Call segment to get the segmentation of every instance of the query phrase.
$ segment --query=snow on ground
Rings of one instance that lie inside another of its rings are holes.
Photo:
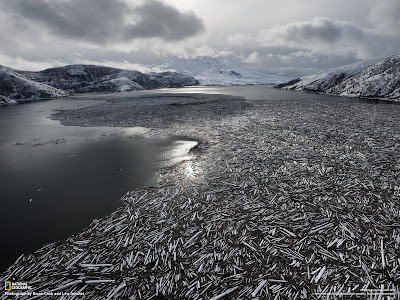
[[[360,97],[383,98],[396,99],[400,100],[399,90],[400,88],[400,54],[390,56],[367,68],[358,73],[328,90],[328,93],[336,94],[354,97]]]
[[[26,78],[15,71],[11,69],[6,70],[2,69],[0,72],[0,77],[1,83],[0,87],[2,94],[7,93],[5,97],[16,100],[21,101],[28,101],[35,100],[41,98],[61,97],[70,95],[65,91],[58,89],[44,83],[36,82]]]
[[[136,82],[135,82],[128,78],[124,77],[120,77],[115,79],[109,80],[117,87],[117,91],[124,91],[139,90],[143,90],[143,87],[141,86]]]
[[[17,104],[17,102],[16,101],[9,98],[5,96],[0,95],[0,106],[2,105],[6,105]]]
[[[339,83],[344,80],[356,74],[372,65],[379,60],[368,60],[366,61],[361,61],[351,64],[343,66],[333,68],[323,71],[316,73],[316,74],[304,77],[292,84],[285,85],[283,88],[286,89],[292,89],[302,91],[310,91],[323,92]]]
[[[0,66],[0,93],[4,96],[19,102],[37,100],[43,98],[50,98],[61,97],[77,93],[92,93],[96,92],[105,93],[147,89],[174,88],[183,87],[189,85],[197,85],[199,82],[192,77],[172,72],[144,74],[140,72],[92,65],[71,65],[57,68],[52,68],[37,72],[22,71]]]
[[[67,72],[71,75],[75,75],[73,76],[80,75],[87,75],[87,72],[85,70],[83,65],[74,65],[70,67]]]
[[[396,89],[389,94],[388,98],[393,99],[400,99],[400,87]]]
[[[291,89],[302,91],[310,91],[352,97],[379,98],[384,98],[394,100],[400,100],[400,54],[396,54],[385,58],[381,60],[375,60],[363,61],[348,65],[331,69],[309,76],[297,79],[277,86],[278,88]]]

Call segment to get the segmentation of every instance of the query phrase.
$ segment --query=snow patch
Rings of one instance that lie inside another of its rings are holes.
[[[83,65],[74,65],[70,66],[70,67],[67,72],[71,75],[75,76],[78,75],[87,75],[87,72],[85,70]]]
[[[0,95],[0,106],[6,105],[10,105],[18,103],[16,101],[9,98],[5,96]]]
[[[123,78],[116,78],[109,81],[116,85],[117,89],[117,91],[124,91],[139,90],[143,90],[143,87],[139,84],[126,77],[121,77]]]

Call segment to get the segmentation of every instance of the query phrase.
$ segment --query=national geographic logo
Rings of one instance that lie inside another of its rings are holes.
[[[15,290],[29,290],[33,288],[27,284],[29,283],[24,282],[5,282],[5,289],[6,291]]]

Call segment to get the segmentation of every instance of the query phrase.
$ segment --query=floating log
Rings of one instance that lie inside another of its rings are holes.
[[[399,108],[395,106],[375,106],[356,103],[335,103],[320,101],[289,100],[247,101],[226,96],[187,95],[162,97],[152,95],[148,97],[117,99],[103,105],[71,112],[61,112],[62,117],[69,115],[75,125],[92,124],[91,113],[96,113],[98,124],[126,126],[138,123],[152,129],[147,136],[174,134],[202,138],[193,159],[159,171],[157,185],[127,192],[122,201],[123,206],[110,215],[94,221],[83,231],[59,243],[46,245],[34,253],[21,256],[14,265],[1,275],[1,281],[17,280],[29,283],[35,291],[48,292],[61,287],[63,292],[75,293],[83,290],[87,299],[149,299],[156,294],[172,299],[221,299],[225,297],[235,299],[312,299],[324,294],[361,293],[371,289],[379,291],[376,296],[383,296],[388,291],[398,297],[400,277],[400,209],[399,167],[400,157],[398,135],[393,128],[400,128]],[[164,104],[186,102],[205,105],[169,106]]]

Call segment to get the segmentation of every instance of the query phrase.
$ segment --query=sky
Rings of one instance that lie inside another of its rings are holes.
[[[94,64],[146,71],[157,71],[164,60],[172,56],[187,58],[206,56],[228,58],[251,69],[263,72],[294,77],[311,74],[324,69],[367,59],[379,58],[400,52],[400,0],[281,0],[277,1],[265,0],[52,0],[0,0],[0,64],[23,70],[37,70],[70,64]]]

